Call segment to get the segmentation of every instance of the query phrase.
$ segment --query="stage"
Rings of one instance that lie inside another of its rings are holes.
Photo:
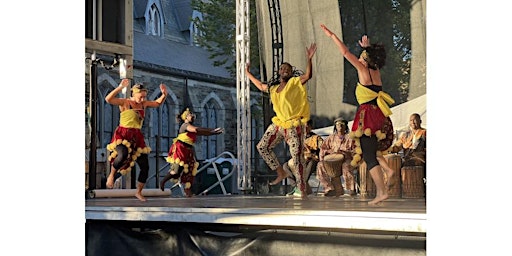
[[[425,255],[427,226],[426,198],[390,198],[378,206],[370,206],[366,203],[372,198],[358,196],[325,197],[321,193],[310,195],[307,200],[281,195],[202,195],[189,198],[170,196],[147,197],[147,202],[142,202],[134,197],[85,199],[86,234],[86,255],[113,254],[125,254],[144,246],[147,255],[312,255],[376,255]],[[125,244],[138,244],[132,247]]]

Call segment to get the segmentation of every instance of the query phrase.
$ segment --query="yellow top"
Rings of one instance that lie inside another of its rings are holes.
[[[378,106],[381,110],[385,117],[387,117],[392,114],[392,112],[389,107],[390,104],[394,104],[395,101],[391,98],[391,96],[383,91],[379,91],[378,93],[364,86],[358,82],[356,88],[356,97],[359,104],[362,104],[370,101],[376,98],[377,98],[377,104]]]
[[[305,86],[301,82],[299,77],[292,77],[281,92],[277,92],[278,86],[274,86],[270,88],[270,95],[274,110],[277,115],[272,118],[272,122],[276,125],[285,128],[296,127],[300,125],[305,125],[310,118],[310,109]]]
[[[120,126],[127,128],[136,128],[141,129],[142,127],[143,122],[143,118],[139,112],[144,110],[140,110],[128,109],[123,111],[120,114]]]
[[[187,144],[194,146],[195,142],[195,139],[190,137],[189,134],[189,132],[179,133],[178,135],[173,141],[174,144],[177,141],[181,141]]]

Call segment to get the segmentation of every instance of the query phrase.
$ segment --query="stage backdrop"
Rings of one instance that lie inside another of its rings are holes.
[[[320,27],[320,24],[325,24],[337,35],[342,37],[340,12],[337,0],[282,0],[274,1],[279,3],[282,23],[281,30],[283,38],[283,62],[288,62],[299,69],[305,71],[307,62],[306,55],[306,48],[312,43],[317,43],[317,51],[313,59],[313,77],[308,83],[308,90],[312,115],[334,118],[340,115],[340,111],[346,112],[355,111],[355,106],[348,104],[342,103],[343,95],[343,80],[344,60],[338,49],[330,38],[326,36]],[[256,0],[260,49],[262,61],[266,68],[266,72],[269,78],[273,76],[273,58],[271,17],[267,0]]]

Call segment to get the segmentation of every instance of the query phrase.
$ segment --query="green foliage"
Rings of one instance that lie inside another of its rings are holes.
[[[214,66],[226,66],[226,68],[233,77],[236,78],[236,44],[235,40],[236,34],[236,1],[232,0],[212,0],[208,1],[196,0],[192,0],[191,4],[192,8],[203,14],[203,21],[197,18],[192,21],[201,32],[201,36],[195,38],[196,42],[210,52],[210,59],[214,59]],[[250,53],[251,68],[259,68],[259,58],[256,15],[254,0],[250,0]]]

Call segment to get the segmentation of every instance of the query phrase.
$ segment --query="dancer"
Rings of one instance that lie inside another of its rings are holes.
[[[380,70],[385,63],[386,55],[383,45],[379,44],[371,44],[369,39],[365,34],[359,42],[363,50],[359,58],[350,52],[345,44],[332,32],[322,23],[321,27],[327,36],[331,38],[337,46],[342,55],[356,68],[358,75],[358,81],[355,92],[359,106],[355,116],[350,134],[356,141],[356,153],[351,163],[353,166],[357,166],[362,157],[365,162],[377,189],[376,197],[367,203],[371,205],[375,205],[388,198],[387,186],[384,182],[383,175],[383,171],[379,163],[377,156],[382,155],[382,151],[387,150],[391,145],[394,137],[392,123],[389,117],[392,113],[389,107],[394,101],[382,88],[382,83]],[[392,180],[393,172],[389,168],[387,175],[388,180]]]
[[[263,136],[257,145],[257,149],[264,160],[271,170],[276,170],[278,177],[268,185],[278,185],[287,175],[273,150],[277,144],[285,140],[289,147],[290,154],[293,160],[293,165],[297,167],[297,177],[301,198],[306,200],[307,196],[304,173],[304,159],[303,154],[304,146],[305,128],[306,124],[310,118],[310,111],[307,92],[305,85],[312,77],[312,58],[316,51],[316,44],[312,43],[310,47],[306,48],[307,62],[306,72],[299,76],[294,75],[296,71],[291,64],[285,62],[281,64],[278,72],[279,76],[279,83],[263,83],[249,72],[250,64],[248,63],[246,67],[246,74],[251,81],[260,91],[269,93],[275,115],[272,119],[272,123],[267,128]]]
[[[323,142],[322,137],[312,131],[312,120],[309,120],[306,125],[306,129],[304,155],[305,160],[304,165],[305,166],[303,175],[305,179],[306,186],[306,190],[308,195],[313,193],[312,189],[308,182],[313,170],[316,170],[319,157],[320,148]],[[300,191],[297,187],[296,178],[297,175],[295,166],[293,164],[293,159],[291,159],[283,164],[283,168],[286,172],[288,176],[287,180],[293,187],[292,191],[286,195],[300,197]]]
[[[170,168],[169,172],[160,183],[160,189],[164,192],[164,187],[166,182],[171,179],[176,179],[180,178],[180,182],[185,185],[185,195],[190,198],[192,195],[191,187],[194,181],[199,164],[196,160],[194,148],[197,136],[208,136],[221,134],[224,130],[221,128],[209,128],[197,127],[193,125],[196,115],[187,107],[182,113],[176,116],[177,122],[183,122],[180,127],[178,136],[173,140],[173,144],[170,147],[166,161],[170,163]]]
[[[130,79],[123,79],[117,88],[110,92],[105,98],[106,102],[113,105],[118,105],[120,110],[120,124],[116,129],[111,140],[111,143],[106,146],[110,153],[109,158],[112,168],[107,180],[106,186],[111,189],[114,185],[114,177],[124,175],[130,172],[136,162],[140,168],[135,196],[141,201],[147,201],[142,194],[148,175],[149,168],[148,155],[151,151],[150,147],[145,145],[144,136],[141,130],[143,124],[146,107],[155,108],[160,106],[166,99],[167,91],[165,84],[160,84],[160,88],[162,95],[154,101],[146,101],[147,89],[141,84],[135,84],[131,90],[132,94],[130,98],[118,98],[117,96],[122,90],[130,85]]]

